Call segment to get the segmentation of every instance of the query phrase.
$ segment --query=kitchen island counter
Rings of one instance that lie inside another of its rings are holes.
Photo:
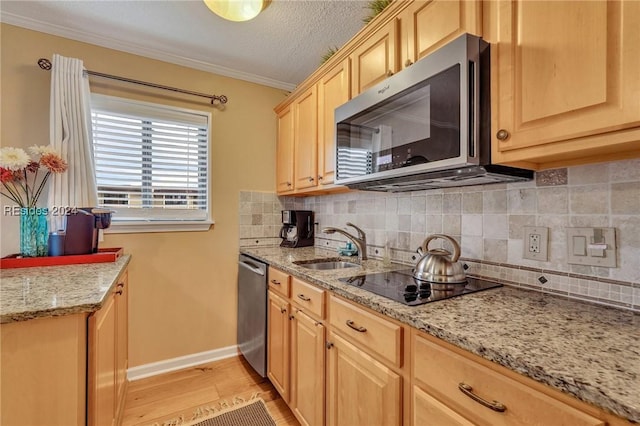
[[[100,309],[105,298],[125,270],[131,259],[131,255],[124,255],[114,262],[57,266],[3,269],[0,276],[0,323],[7,323],[45,317],[59,316],[80,313],[90,313]]]
[[[381,261],[371,260],[365,261],[358,267],[326,271],[310,270],[292,262],[337,257],[335,252],[313,247],[290,249],[275,247],[243,247],[240,252],[266,262],[276,268],[326,289],[336,294],[524,375],[633,422],[640,422],[640,315],[632,312],[583,302],[548,294],[506,286],[417,306],[407,306],[344,283],[337,279],[367,273],[382,272],[395,269],[407,269],[407,265],[395,264],[385,268]]]

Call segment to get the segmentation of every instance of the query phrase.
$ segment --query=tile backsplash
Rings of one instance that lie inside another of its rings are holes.
[[[325,226],[343,227],[349,221],[366,230],[370,257],[382,259],[385,243],[389,246],[392,260],[409,264],[415,263],[416,251],[428,234],[445,233],[460,241],[463,258],[473,273],[502,280],[506,283],[640,311],[640,160],[623,161],[537,172],[536,179],[528,182],[398,193],[354,192],[303,198],[281,197],[266,193],[241,193],[241,244],[279,240],[280,212],[283,207],[314,210],[316,221],[316,246],[333,247],[344,245],[345,238],[337,234],[329,235],[319,232]],[[616,229],[617,250],[617,268],[610,268],[567,264],[566,227],[612,227]],[[549,227],[549,260],[545,262],[523,259],[523,226]],[[264,214],[261,224],[257,216]]]

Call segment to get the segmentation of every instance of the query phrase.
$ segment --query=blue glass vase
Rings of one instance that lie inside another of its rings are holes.
[[[23,257],[35,257],[46,256],[48,250],[47,246],[48,240],[48,222],[47,220],[48,208],[20,208],[20,252]]]

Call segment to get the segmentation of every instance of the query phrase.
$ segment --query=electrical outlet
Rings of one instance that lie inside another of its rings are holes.
[[[540,242],[541,238],[540,234],[530,234],[528,235],[529,239],[529,251],[535,253],[540,253]]]
[[[548,255],[549,227],[524,227],[523,243],[524,249],[523,254],[523,258],[532,260],[543,261],[548,261]]]

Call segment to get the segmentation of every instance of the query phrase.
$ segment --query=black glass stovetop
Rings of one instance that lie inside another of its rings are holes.
[[[338,279],[341,281],[404,304],[414,306],[493,288],[501,287],[502,284],[471,277],[466,277],[466,283],[448,284],[436,283],[418,280],[414,278],[412,269],[362,275]]]

